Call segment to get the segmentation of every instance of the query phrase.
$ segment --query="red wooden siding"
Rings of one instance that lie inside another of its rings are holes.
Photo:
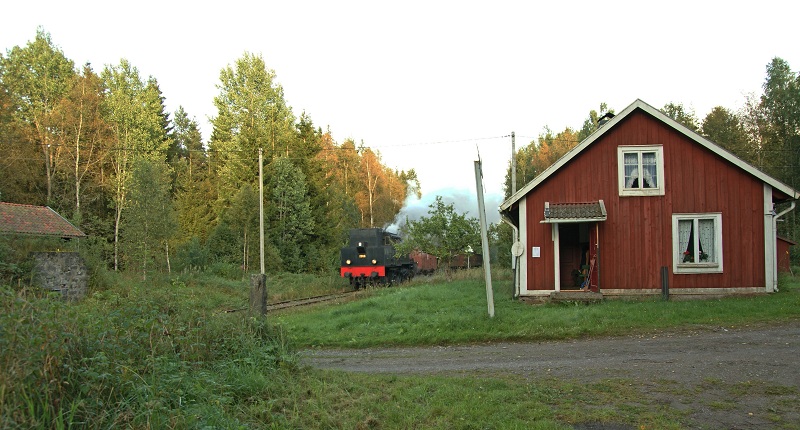
[[[552,290],[554,286],[554,251],[550,224],[542,224],[544,203],[582,202],[604,200],[608,216],[606,221],[599,223],[600,263],[599,261],[600,289],[657,289],[661,288],[660,267],[669,267],[669,288],[709,288],[764,287],[764,239],[763,186],[762,182],[642,111],[635,111],[526,195],[527,219],[527,240],[530,247],[541,247],[541,257],[528,259],[528,290]],[[672,215],[676,213],[703,213],[722,212],[723,274],[673,274]],[[617,146],[663,145],[665,196],[620,196],[618,189]]]
[[[797,245],[796,243],[786,238],[778,237],[777,240],[777,249],[778,271],[784,273],[791,272],[790,250],[791,246]]]

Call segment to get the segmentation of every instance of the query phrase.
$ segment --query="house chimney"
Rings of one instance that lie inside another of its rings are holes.
[[[612,112],[608,112],[601,116],[598,120],[598,127],[602,126],[615,116]]]

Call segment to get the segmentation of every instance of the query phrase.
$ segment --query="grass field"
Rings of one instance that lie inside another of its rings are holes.
[[[569,381],[533,381],[494,375],[471,377],[426,377],[355,375],[300,367],[295,350],[308,347],[365,347],[375,345],[422,345],[500,340],[534,340],[617,334],[704,325],[725,326],[796,319],[800,314],[800,281],[783,278],[781,292],[767,296],[688,302],[606,302],[596,305],[552,305],[532,307],[510,299],[510,282],[499,278],[495,284],[495,319],[488,318],[485,292],[480,276],[369,291],[364,299],[345,304],[327,305],[257,318],[242,312],[224,312],[247,306],[248,283],[196,275],[145,282],[111,275],[112,285],[75,304],[67,304],[32,291],[0,286],[0,428],[367,428],[384,429],[407,428],[572,428],[572,423],[620,423],[638,428],[681,428],[682,413],[640,395],[623,380],[578,386]],[[270,298],[312,295],[342,287],[335,279],[286,276],[269,280]]]
[[[488,317],[486,293],[483,280],[478,276],[446,283],[414,284],[407,287],[373,290],[370,297],[353,303],[303,310],[275,316],[272,320],[283,326],[296,347],[339,347],[360,348],[374,346],[451,344],[496,341],[532,341],[568,339],[590,336],[620,335],[628,333],[697,326],[732,326],[762,322],[774,322],[800,317],[800,296],[797,283],[787,277],[782,292],[770,295],[687,301],[663,301],[659,298],[640,301],[608,300],[595,305],[565,304],[534,306],[513,299],[510,280],[493,281],[495,318]]]

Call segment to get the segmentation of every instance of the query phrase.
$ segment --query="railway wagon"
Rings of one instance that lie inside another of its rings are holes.
[[[415,271],[415,262],[407,255],[401,255],[396,253],[394,245],[401,242],[400,236],[386,231],[380,228],[362,228],[349,231],[349,244],[340,250],[341,264],[340,275],[348,279],[350,283],[356,290],[369,284],[394,284],[413,278]]]
[[[483,262],[482,255],[478,254],[458,254],[451,260],[450,267],[453,270],[474,268],[481,267]]]
[[[438,267],[438,262],[436,257],[430,254],[416,250],[410,253],[410,258],[414,261],[416,266],[415,269],[416,274],[428,275],[434,273]]]

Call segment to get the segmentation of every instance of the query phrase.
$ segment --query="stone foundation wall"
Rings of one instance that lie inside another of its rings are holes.
[[[88,274],[86,266],[82,258],[78,253],[70,252],[40,252],[31,254],[34,260],[34,283],[40,287],[48,290],[60,292],[63,298],[67,300],[79,300],[85,296],[87,288]]]

